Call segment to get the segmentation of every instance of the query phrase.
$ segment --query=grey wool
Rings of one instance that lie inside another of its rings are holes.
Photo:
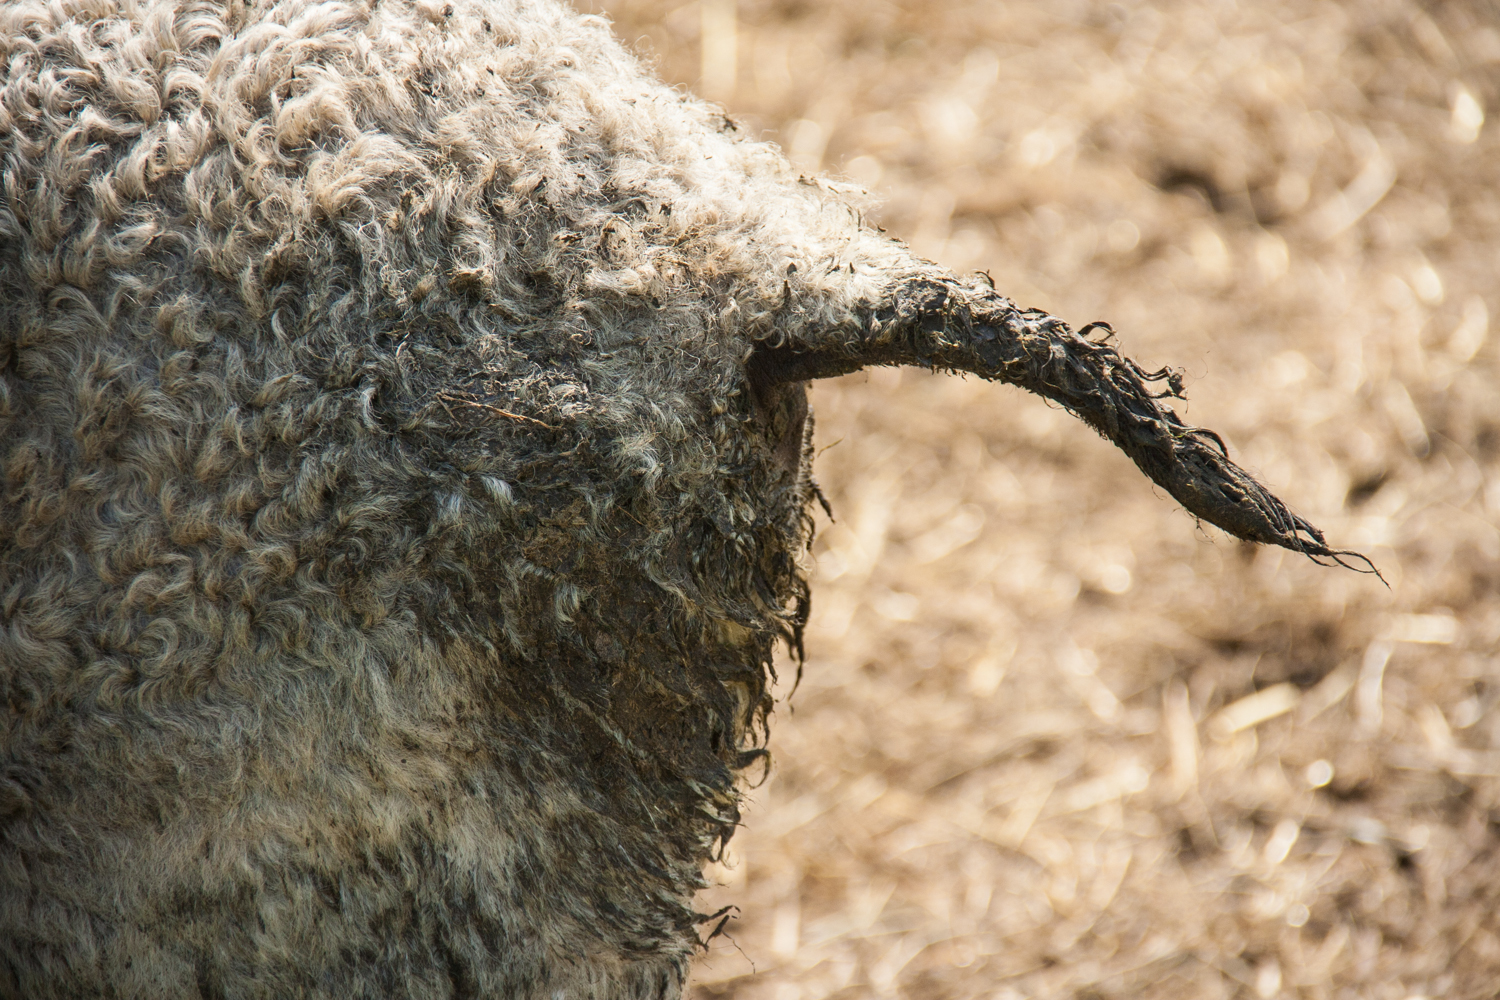
[[[716,108],[656,83],[606,25],[550,1],[11,0],[0,7],[0,998],[637,998],[678,996],[707,920],[692,905],[704,865],[738,824],[739,774],[764,754],[773,646],[799,643],[808,603],[803,566],[814,499],[805,380],[887,363],[969,372],[1050,396],[1112,440],[1193,513],[1242,537],[1337,560],[1345,557],[1229,461],[1212,433],[1181,424],[1152,388],[1178,391],[1174,374],[1142,371],[1094,333],[1016,306],[981,279],[958,278],[862,222],[857,191],[795,173],[774,146],[748,139]]]

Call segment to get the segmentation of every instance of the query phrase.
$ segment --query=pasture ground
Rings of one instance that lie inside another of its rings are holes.
[[[819,522],[807,667],[799,690],[781,683],[771,742],[775,763],[701,906],[741,908],[695,971],[694,997],[793,1000],[817,997],[1476,998],[1500,996],[1500,342],[1500,126],[1500,18],[1496,2],[1420,4],[1404,0],[1118,3],[1043,0],[623,2],[606,6],[620,33],[672,80],[720,99],[747,130],[777,139],[801,166],[867,184],[879,202],[873,217],[925,255],[960,269],[987,269],[1005,294],[1081,324],[1106,318],[1129,356],[1188,372],[1187,419],[1223,432],[1234,456],[1337,543],[1371,555],[1392,586],[1200,528],[1113,449],[1063,412],[1009,388],[913,371],[878,371],[815,385],[820,480],[838,520]]]

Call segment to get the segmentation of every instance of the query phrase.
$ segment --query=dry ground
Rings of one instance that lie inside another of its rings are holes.
[[[743,908],[697,969],[695,996],[787,1000],[816,997],[1494,997],[1500,993],[1500,347],[1489,331],[1500,304],[1500,128],[1483,113],[1500,107],[1500,4],[1281,0],[1111,4],[1045,0],[931,2],[711,0],[683,5],[624,1],[606,6],[619,31],[674,81],[716,95],[748,129],[776,138],[805,169],[836,172],[871,187],[882,224],[937,261],[990,271],[1001,291],[1075,322],[1108,318],[1138,361],[1187,369],[1191,421],[1223,431],[1235,456],[1338,543],[1370,554],[1392,586],[1201,529],[1120,455],[1062,412],[1007,388],[910,371],[882,371],[815,385],[820,477],[838,521],[820,524],[805,678],[794,696],[783,683],[771,739],[776,762],[702,905]]]

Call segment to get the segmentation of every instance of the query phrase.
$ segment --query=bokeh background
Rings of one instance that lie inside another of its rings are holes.
[[[747,131],[776,140],[805,172],[828,171],[869,188],[881,226],[954,269],[987,269],[1005,294],[1080,324],[1106,318],[1136,360],[1187,371],[1190,421],[1222,431],[1234,456],[1339,544],[1368,553],[1391,584],[1241,543],[1195,523],[1119,454],[1062,411],[1007,387],[886,369],[814,385],[819,480],[834,506],[814,545],[814,609],[801,688],[782,683],[770,743],[776,760],[701,905],[740,907],[694,973],[696,998],[929,997],[1475,998],[1500,996],[1500,352],[1490,330],[1500,308],[1500,139],[1486,112],[1500,107],[1500,4],[1396,0],[1114,3],[1067,0],[588,2],[668,80],[722,102]]]

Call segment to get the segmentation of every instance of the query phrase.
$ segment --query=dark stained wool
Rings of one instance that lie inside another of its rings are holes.
[[[884,363],[967,371],[1047,395],[1090,423],[1196,515],[1240,536],[1338,560],[1318,533],[1227,460],[1215,435],[1182,424],[1151,391],[1179,389],[1170,372],[1146,373],[1104,343],[921,259],[861,222],[857,190],[795,174],[773,146],[745,139],[715,108],[657,84],[611,36],[607,24],[545,0],[244,3],[240,0],[21,0],[0,5],[0,810],[0,997],[659,997],[679,994],[702,923],[691,905],[703,865],[739,822],[737,774],[763,754],[773,645],[799,642],[809,600],[800,560],[811,535],[811,429],[803,381]]]

